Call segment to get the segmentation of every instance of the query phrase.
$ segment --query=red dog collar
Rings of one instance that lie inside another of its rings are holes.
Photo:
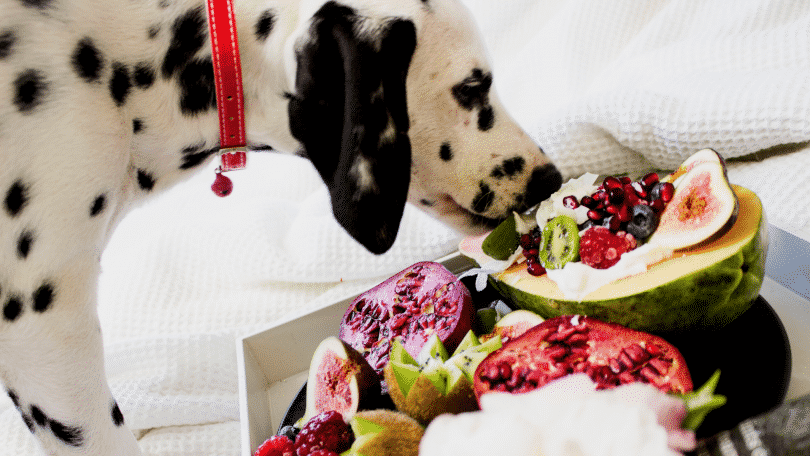
[[[209,27],[212,46],[212,56],[220,134],[220,148],[221,164],[216,171],[216,178],[211,190],[219,196],[226,196],[231,193],[233,186],[231,180],[221,173],[228,171],[242,169],[246,167],[246,141],[242,76],[236,26],[232,0],[207,0]]]

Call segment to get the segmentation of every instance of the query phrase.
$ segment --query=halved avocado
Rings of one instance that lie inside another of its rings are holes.
[[[647,271],[608,284],[590,293],[580,301],[566,298],[555,283],[546,276],[534,277],[526,272],[525,265],[515,264],[503,272],[490,275],[490,283],[516,306],[533,311],[546,318],[569,314],[582,314],[649,332],[681,332],[686,330],[721,328],[746,311],[757,297],[762,284],[767,248],[767,225],[761,202],[752,191],[735,185],[733,189],[738,198],[739,208],[737,219],[725,233],[706,242],[678,251],[671,257],[649,267]],[[483,266],[489,259],[480,249],[480,237],[462,240],[459,251]]]

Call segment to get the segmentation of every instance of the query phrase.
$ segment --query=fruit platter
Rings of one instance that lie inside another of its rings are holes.
[[[578,375],[600,392],[641,384],[668,398],[676,397],[686,405],[683,423],[697,438],[708,437],[777,406],[784,400],[791,368],[788,336],[772,307],[759,295],[767,249],[766,223],[759,199],[749,190],[728,183],[722,158],[709,149],[696,153],[672,173],[661,176],[653,172],[636,180],[623,177],[585,175],[571,181],[534,210],[513,216],[486,235],[463,239],[458,252],[438,260],[415,263],[369,290],[307,314],[296,316],[239,341],[243,454],[387,454],[384,448],[408,448],[407,455],[419,452],[419,440],[430,423],[446,416],[478,411],[485,403],[482,398],[540,392]],[[322,451],[310,442],[324,434],[326,428],[336,451]]]

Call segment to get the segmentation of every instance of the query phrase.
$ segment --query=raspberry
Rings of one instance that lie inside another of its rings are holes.
[[[304,456],[308,455],[319,456],[326,456],[330,453],[315,454],[317,450],[328,450],[338,454],[350,448],[354,438],[351,428],[343,419],[342,415],[335,411],[327,411],[319,414],[310,419],[303,427],[296,438],[294,446],[296,456]]]
[[[339,454],[332,451],[330,450],[320,449],[310,453],[310,456],[339,456]]]
[[[268,439],[254,452],[254,456],[294,456],[294,445],[292,440],[285,436],[277,435]]]
[[[585,231],[580,240],[580,248],[579,253],[581,262],[597,269],[606,269],[617,263],[623,254],[636,248],[637,244],[636,240],[631,234],[621,231],[615,233],[611,232],[609,228],[600,226],[594,226]]]

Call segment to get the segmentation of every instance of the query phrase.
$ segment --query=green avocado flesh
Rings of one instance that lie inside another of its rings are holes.
[[[767,225],[760,200],[752,191],[733,185],[740,204],[738,219],[725,233],[708,242],[675,252],[673,256],[649,267],[647,271],[608,284],[587,295],[582,302],[566,299],[555,283],[546,276],[535,277],[528,274],[522,264],[514,265],[504,271],[490,276],[490,283],[516,306],[533,311],[545,318],[573,314],[582,314],[649,332],[683,332],[687,330],[720,328],[746,311],[757,297],[762,284],[767,248]],[[474,237],[461,242],[460,251],[480,264],[486,263],[487,257],[475,246]]]

